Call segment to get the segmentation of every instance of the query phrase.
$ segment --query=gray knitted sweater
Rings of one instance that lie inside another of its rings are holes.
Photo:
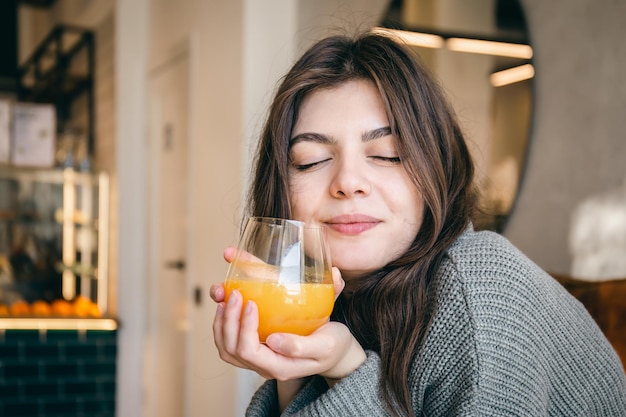
[[[554,280],[515,248],[502,236],[489,232],[475,232],[470,228],[449,248],[437,276],[438,306],[426,339],[424,353],[417,358],[409,377],[413,409],[416,416],[573,416],[588,417],[595,416],[618,417],[626,416],[626,380],[620,360],[584,307]],[[391,415],[380,394],[380,356],[368,350],[365,363],[330,389],[320,376],[312,377],[282,415],[341,417],[346,416],[386,416]],[[254,395],[246,413],[249,417],[277,415],[276,381],[265,382]]]

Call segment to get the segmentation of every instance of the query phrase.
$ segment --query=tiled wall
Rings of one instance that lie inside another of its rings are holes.
[[[21,416],[36,417],[113,417],[115,408],[115,384],[117,343],[115,331],[37,330],[0,330],[0,416],[7,417]]]

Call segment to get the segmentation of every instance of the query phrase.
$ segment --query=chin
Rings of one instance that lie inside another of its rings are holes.
[[[359,261],[355,260],[351,262],[338,262],[332,264],[335,266],[340,270],[342,274],[342,278],[348,280],[362,277],[384,266],[385,264],[371,263],[371,257],[368,262]]]
[[[385,259],[379,245],[374,242],[367,242],[364,244],[359,244],[360,242],[351,241],[347,242],[330,242],[331,259],[333,266],[338,267],[342,271],[358,273],[364,275],[382,267],[392,259]]]

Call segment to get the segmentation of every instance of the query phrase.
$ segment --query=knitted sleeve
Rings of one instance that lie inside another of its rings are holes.
[[[264,417],[277,416],[279,413],[278,409],[277,390],[276,380],[267,380],[258,389],[253,396],[246,410],[246,417]]]
[[[465,234],[450,251],[451,262],[441,273],[458,276],[464,289],[465,298],[475,327],[474,334],[478,364],[477,414],[484,416],[518,415],[522,416],[626,416],[626,384],[621,363],[611,346],[584,307],[553,279],[501,236],[487,232]]]

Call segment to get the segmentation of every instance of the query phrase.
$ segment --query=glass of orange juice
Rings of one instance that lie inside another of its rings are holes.
[[[231,292],[236,289],[242,294],[245,303],[251,299],[257,304],[259,312],[259,339],[263,343],[269,334],[277,332],[295,333],[301,335],[308,335],[328,321],[334,305],[334,294],[329,251],[326,241],[326,231],[323,225],[311,224],[293,220],[264,217],[251,217],[247,220],[239,242],[237,254],[230,264],[225,282],[225,297],[227,301]]]

